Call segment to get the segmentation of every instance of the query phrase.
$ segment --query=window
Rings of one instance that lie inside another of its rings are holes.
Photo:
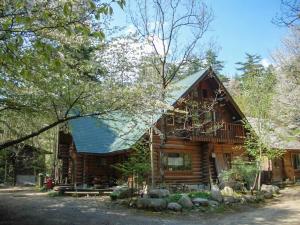
[[[186,153],[166,153],[164,157],[164,169],[170,171],[176,171],[191,170],[191,155]]]
[[[202,97],[204,98],[208,98],[208,90],[207,89],[203,89],[202,92]]]
[[[300,170],[300,154],[295,154],[293,155],[294,169]]]

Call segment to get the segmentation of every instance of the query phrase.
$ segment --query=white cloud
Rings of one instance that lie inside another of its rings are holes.
[[[267,58],[263,58],[261,61],[261,64],[265,67],[267,67],[271,65],[271,63]]]
[[[155,52],[155,48],[157,52],[160,56],[164,56],[164,43],[166,47],[167,43],[168,42],[163,43],[163,41],[157,36],[149,36],[148,39],[148,43],[145,47],[145,51],[151,53],[151,52]]]

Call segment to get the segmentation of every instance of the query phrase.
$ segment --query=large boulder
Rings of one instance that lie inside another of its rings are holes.
[[[212,185],[211,190],[211,197],[214,201],[215,200],[219,202],[222,202],[223,198],[220,190],[217,185]]]
[[[256,201],[256,197],[253,195],[244,195],[243,197],[244,201],[250,203],[254,203]]]
[[[148,198],[138,198],[136,202],[136,207],[139,209],[147,209],[149,207],[150,203],[150,199]]]
[[[269,185],[263,184],[261,187],[261,191],[264,192],[268,192],[274,194],[279,194],[279,189],[280,191],[279,187],[278,187],[274,185]]]
[[[199,206],[209,206],[209,201],[207,199],[203,198],[194,198],[192,201],[194,205]]]
[[[118,199],[122,199],[131,197],[132,193],[132,190],[129,188],[125,186],[117,186],[113,191],[111,194],[111,196],[112,196]]]
[[[153,198],[139,198],[137,201],[136,206],[137,204],[137,208],[142,209],[149,209],[157,211],[159,211],[163,210],[167,208],[167,201],[165,199]]]
[[[224,196],[233,196],[234,194],[234,192],[232,188],[228,186],[226,186],[221,190],[221,194]]]
[[[184,194],[179,200],[178,203],[184,208],[188,208],[188,209],[193,207],[193,203],[188,195]]]
[[[272,192],[263,192],[263,195],[265,199],[269,199],[273,198],[273,196]]]
[[[167,208],[170,210],[177,211],[181,211],[182,210],[182,206],[180,204],[173,202],[172,202],[168,204]]]
[[[165,189],[153,189],[148,192],[148,196],[151,198],[165,198],[169,196],[170,194],[169,190]]]
[[[213,200],[209,200],[208,202],[210,207],[218,207],[219,206],[219,202]]]

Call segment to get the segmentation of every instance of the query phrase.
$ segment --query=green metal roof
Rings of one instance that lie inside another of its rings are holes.
[[[78,152],[104,154],[128,149],[140,139],[150,127],[152,123],[154,123],[159,119],[160,115],[156,115],[153,120],[153,116],[144,115],[133,118],[132,116],[128,116],[123,113],[114,112],[101,118],[95,117],[85,117],[76,119],[69,121],[69,125],[77,151]],[[179,98],[180,99],[197,81],[202,79],[206,75],[208,70],[200,71],[170,85],[167,92],[166,103],[173,106]]]

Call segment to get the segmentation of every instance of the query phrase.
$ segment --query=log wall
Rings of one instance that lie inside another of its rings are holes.
[[[284,172],[284,176],[285,180],[287,178],[292,181],[299,179],[300,179],[300,170],[296,170],[294,169],[293,160],[293,155],[296,154],[300,154],[300,151],[298,150],[287,150],[283,157]]]
[[[210,179],[216,180],[218,170],[215,169],[219,164],[219,170],[225,169],[223,155],[224,153],[228,153],[232,154],[232,157],[240,156],[244,154],[244,150],[239,145],[229,144],[217,144],[202,142],[195,142],[188,140],[181,139],[173,137],[168,138],[167,142],[162,146],[160,144],[160,140],[158,136],[155,136],[153,140],[154,144],[154,162],[155,178],[156,182],[160,182],[162,178],[160,172],[160,153],[180,153],[182,152],[190,154],[192,159],[192,169],[189,171],[164,171],[164,182],[174,184],[179,183],[190,184],[209,183]],[[212,153],[215,153],[216,158],[212,158]]]

